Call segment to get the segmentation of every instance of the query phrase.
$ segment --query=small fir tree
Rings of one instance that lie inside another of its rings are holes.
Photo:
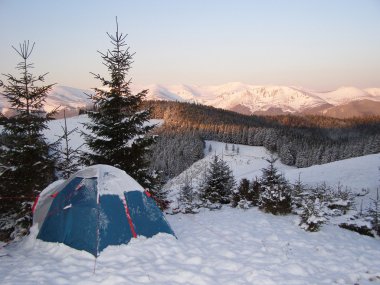
[[[107,67],[111,78],[107,79],[98,74],[93,74],[102,84],[105,88],[94,88],[95,94],[91,98],[95,106],[95,111],[88,113],[91,122],[84,125],[92,132],[89,134],[84,134],[85,140],[91,152],[85,154],[84,158],[84,162],[89,165],[94,164],[108,164],[119,168],[125,171],[140,183],[142,186],[152,188],[153,180],[148,170],[148,166],[147,153],[150,147],[154,142],[154,138],[148,135],[149,131],[155,126],[147,125],[150,114],[150,110],[145,110],[141,108],[142,101],[148,93],[146,89],[137,94],[132,94],[130,88],[131,80],[127,78],[128,73],[131,67],[133,54],[129,53],[129,48],[125,42],[126,35],[119,33],[117,19],[116,20],[116,32],[114,36],[107,33],[114,47],[105,53],[99,52],[103,60],[103,64]]]
[[[251,197],[252,205],[254,206],[258,206],[261,192],[261,186],[257,178],[257,177],[252,181],[251,186],[251,193],[252,191]]]
[[[213,145],[209,144],[208,151],[210,154],[212,151],[212,146]]]
[[[293,211],[297,213],[298,210],[302,207],[302,203],[305,197],[306,193],[306,186],[303,184],[299,175],[298,179],[294,184],[292,188],[292,205]]]
[[[191,180],[189,180],[187,176],[183,185],[180,190],[179,203],[179,208],[181,212],[186,213],[196,213],[195,209],[194,198],[195,193],[192,185]]]
[[[380,235],[380,202],[379,189],[377,189],[376,199],[372,199],[372,205],[369,210],[369,214],[371,218],[371,221],[372,227],[375,232],[379,237]]]
[[[221,160],[218,156],[215,155],[206,174],[204,185],[202,185],[200,190],[201,194],[201,198],[206,205],[210,205],[227,204],[230,202],[230,197],[235,186],[235,181],[231,170],[228,166],[225,161]]]
[[[240,198],[237,204],[238,207],[245,209],[249,208],[252,204],[251,197],[252,191],[250,183],[248,179],[244,178],[240,181],[240,183],[237,190],[239,197]]]
[[[59,156],[57,168],[60,177],[64,179],[69,179],[70,175],[78,171],[81,165],[80,162],[80,147],[74,149],[70,145],[70,136],[74,133],[79,131],[77,127],[71,130],[68,130],[65,109],[64,111],[64,126],[62,126],[63,135],[59,139],[60,144],[57,149]]]
[[[261,192],[259,204],[260,209],[266,212],[276,215],[280,214],[281,215],[287,214],[291,212],[291,193],[289,185],[285,178],[280,174],[274,166],[274,164],[277,159],[272,158],[266,161],[270,162],[267,168],[262,169],[263,174],[260,181],[261,187]]]
[[[54,84],[38,86],[40,82],[44,82],[45,74],[38,76],[33,75],[30,71],[34,65],[28,61],[33,51],[34,43],[30,45],[29,41],[24,41],[18,48],[12,47],[23,60],[16,66],[20,73],[19,77],[4,73],[7,83],[1,83],[3,90],[0,94],[5,97],[10,104],[15,115],[8,117],[2,116],[2,141],[3,145],[0,151],[0,166],[4,170],[0,178],[0,196],[16,197],[14,200],[10,200],[6,203],[0,203],[0,220],[7,221],[7,228],[3,234],[3,239],[15,238],[20,235],[27,234],[32,220],[30,203],[37,194],[53,181],[55,158],[51,153],[51,147],[47,142],[41,131],[47,129],[47,123],[54,112],[47,114],[42,110],[48,93]],[[0,224],[0,232],[2,232],[4,224]]]
[[[152,196],[152,197],[156,202],[160,209],[163,211],[168,209],[170,205],[171,201],[168,198],[169,192],[170,191],[163,188],[164,183],[160,174],[155,171],[150,170],[149,174],[151,183],[151,187],[146,189]]]
[[[325,223],[327,219],[325,218],[323,202],[318,198],[314,196],[313,196],[306,199],[303,199],[301,208],[302,210],[300,214],[300,225],[304,230],[314,232],[318,231],[323,223]]]

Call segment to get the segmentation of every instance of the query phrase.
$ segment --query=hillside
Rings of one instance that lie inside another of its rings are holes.
[[[296,182],[299,178],[306,184],[313,186],[326,182],[330,186],[335,187],[339,184],[344,188],[348,188],[355,193],[362,193],[362,189],[370,189],[370,194],[364,198],[365,206],[371,202],[370,198],[375,198],[376,190],[380,185],[379,176],[380,154],[373,154],[334,162],[330,163],[303,168],[290,167],[282,163],[278,160],[274,166],[292,183]],[[172,190],[171,197],[173,201],[177,201],[179,188],[184,184],[186,179],[191,179],[195,188],[202,181],[205,169],[209,164],[215,154],[223,158],[232,170],[235,178],[238,181],[244,178],[251,180],[262,175],[262,169],[268,166],[267,160],[273,154],[263,147],[254,147],[238,144],[234,145],[235,149],[239,148],[239,153],[232,151],[232,144],[227,144],[229,150],[225,150],[226,143],[211,141],[206,141],[205,153],[205,157],[195,163],[185,171],[178,176],[168,182],[163,188]],[[212,151],[208,151],[210,144]]]
[[[166,216],[178,238],[165,234],[160,234],[148,239],[140,237],[131,241],[128,245],[108,246],[95,261],[93,256],[87,252],[75,250],[63,244],[49,243],[36,239],[36,227],[32,228],[31,234],[23,240],[6,246],[0,244],[0,283],[5,285],[38,283],[45,284],[192,284],[279,284],[327,284],[377,284],[380,280],[380,247],[379,240],[348,231],[331,224],[324,225],[320,231],[315,233],[306,232],[298,226],[299,220],[298,215],[275,216],[261,212],[256,207],[247,210],[233,209],[227,206],[218,211],[203,209],[197,214],[179,214]],[[330,164],[301,169],[286,166],[278,162],[276,164],[287,177],[293,180],[299,171],[303,180],[314,183],[323,180],[330,184],[335,184],[341,179],[356,192],[361,186],[373,189],[377,184],[377,168],[380,163],[380,155],[371,155]],[[265,159],[271,154],[263,148],[240,146],[239,155],[230,151],[225,152],[225,144],[208,141],[207,146],[212,145],[213,153],[221,154],[223,149],[224,158],[233,169],[237,178],[250,177],[260,172],[260,168],[266,165]],[[212,154],[207,149],[203,162],[209,161]],[[186,172],[195,174],[196,163]]]
[[[380,152],[380,117],[357,118],[344,120],[320,116],[296,116],[292,115],[274,116],[249,116],[207,106],[187,103],[157,101],[155,102],[147,102],[147,106],[152,107],[154,118],[164,119],[165,123],[163,127],[164,131],[178,134],[185,133],[190,133],[194,136],[198,136],[204,140],[214,140],[223,142],[255,146],[265,146],[268,150],[277,152],[283,163],[300,167],[304,167],[374,153]]]

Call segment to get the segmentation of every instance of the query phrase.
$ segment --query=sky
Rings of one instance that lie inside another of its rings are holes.
[[[45,82],[87,89],[99,86],[99,82],[92,77],[91,72],[108,76],[97,51],[105,51],[112,46],[105,32],[114,33],[116,29],[115,19],[117,15],[120,32],[128,34],[127,41],[131,51],[135,52],[133,65],[129,75],[133,83],[139,85],[159,84],[168,85],[175,84],[212,85],[230,82],[242,82],[255,85],[286,85],[303,87],[321,91],[334,89],[343,86],[353,86],[361,88],[380,87],[380,0],[227,0],[134,0],[0,0],[0,73],[18,74],[15,68],[20,59],[12,48],[27,39],[36,43],[31,59],[35,66],[35,74],[49,72]]]

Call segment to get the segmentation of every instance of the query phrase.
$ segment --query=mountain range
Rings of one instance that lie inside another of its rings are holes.
[[[182,85],[173,85],[167,86],[163,85],[133,86],[132,91],[137,92],[148,88],[147,100],[160,100],[186,102],[191,102],[234,111],[245,114],[275,115],[288,113],[295,114],[317,114],[340,118],[371,115],[380,115],[380,88],[373,88],[361,89],[354,87],[341,87],[335,90],[321,92],[293,86],[259,86],[246,84],[238,82],[234,82],[220,85],[206,86]],[[70,112],[77,112],[79,108],[85,108],[92,105],[88,95],[94,91],[64,86],[54,86],[46,101],[45,110],[50,111],[58,106],[65,107]],[[9,107],[4,98],[0,98],[0,109],[5,113]]]

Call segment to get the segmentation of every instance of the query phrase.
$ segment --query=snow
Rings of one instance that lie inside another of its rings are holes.
[[[80,89],[72,87],[65,86],[55,85],[47,96],[45,105],[44,110],[49,112],[60,106],[63,106],[69,109],[74,109],[85,108],[93,105],[92,104],[87,94],[91,94],[95,93],[90,89],[84,90],[86,89]],[[3,113],[8,106],[9,108],[9,104],[3,96],[1,96],[0,101],[0,109],[4,108]]]
[[[93,256],[83,251],[78,251],[61,244],[46,243],[35,239],[36,233],[34,228],[31,235],[19,243],[10,245],[0,250],[0,284],[7,284],[166,284],[259,284],[376,284],[369,280],[380,281],[380,244],[378,240],[331,226],[324,226],[320,232],[314,233],[304,232],[298,225],[297,216],[275,216],[263,213],[255,208],[244,210],[226,207],[218,211],[202,210],[199,214],[193,215],[180,214],[166,217],[176,233],[178,239],[166,234],[161,234],[149,239],[141,237],[133,240],[127,245],[107,247],[95,262]]]
[[[361,89],[354,87],[341,87],[337,89],[324,92],[316,91],[301,87],[268,85],[264,86],[258,85],[252,85],[239,82],[225,83],[227,84],[205,86],[185,85],[165,85],[155,84],[146,86],[134,85],[132,87],[134,94],[144,89],[148,89],[147,100],[159,100],[185,102],[193,102],[213,106],[219,108],[231,109],[239,105],[245,107],[252,112],[265,111],[271,108],[277,108],[291,113],[298,112],[328,104],[336,106],[348,103],[348,102],[367,99],[367,100],[380,101],[380,88],[373,88]],[[67,109],[67,114],[76,114],[80,108],[92,107],[92,104],[87,94],[93,94],[94,90],[86,90],[65,86],[56,85],[49,94],[45,106],[45,110],[50,111],[60,106]],[[0,97],[0,108],[5,113],[9,105],[5,99]]]
[[[321,93],[316,93],[320,96],[319,97],[323,99],[327,102],[333,105],[338,105],[347,103],[353,101],[361,100],[365,99],[379,101],[380,97],[374,96],[370,94],[367,90],[363,90],[358,88],[352,87],[341,87],[337,89],[332,91]]]
[[[323,92],[311,90],[306,88],[290,86],[274,86],[276,85],[260,86],[246,84],[238,82],[233,82],[220,85],[204,86],[178,85],[156,85],[148,86],[149,91],[147,99],[158,100],[194,102],[212,106],[219,108],[231,109],[237,106],[241,106],[245,107],[252,112],[265,111],[271,108],[278,108],[289,113],[300,112],[312,108],[323,106],[329,104],[336,106],[353,101],[368,99],[366,100],[380,101],[380,88],[375,88],[361,89],[353,87],[341,87],[335,90]]]
[[[74,175],[78,177],[89,178],[97,177],[97,188],[99,196],[106,195],[117,195],[124,199],[124,192],[133,191],[139,191],[143,192],[144,188],[140,185],[131,177],[124,171],[114,167],[107,165],[94,165],[81,170]]]
[[[34,225],[30,235],[21,241],[10,244],[0,243],[0,284],[84,284],[171,284],[259,284],[353,284],[367,285],[380,283],[380,240],[342,229],[331,223],[324,225],[319,232],[312,233],[304,231],[299,225],[299,217],[294,215],[278,216],[264,213],[255,208],[244,210],[225,206],[221,210],[211,211],[202,208],[198,214],[189,214],[165,215],[168,221],[176,234],[177,238],[166,234],[159,234],[149,239],[142,237],[133,240],[127,245],[107,247],[95,261],[91,254],[73,249],[62,244],[47,243],[36,239],[38,229]],[[362,188],[368,188],[371,196],[380,184],[379,179],[380,154],[374,154],[301,169],[284,165],[278,160],[274,165],[291,181],[297,180],[300,173],[303,183],[316,184],[324,181],[330,185],[336,186],[339,182],[344,186],[350,187],[352,191],[360,193]],[[265,148],[236,145],[233,153],[232,145],[228,144],[229,151],[225,151],[225,143],[206,141],[205,158],[195,163],[184,173],[172,180],[165,186],[173,190],[172,197],[173,201],[186,175],[193,178],[194,185],[201,179],[205,168],[211,160],[213,154],[223,155],[224,159],[232,169],[236,179],[246,178],[250,179],[261,175],[261,169],[268,165],[267,160],[271,155]],[[49,122],[52,129],[44,134],[53,142],[61,131],[62,120]],[[84,128],[79,124],[89,120],[85,115],[68,119],[69,130],[75,127]],[[72,143],[78,147],[82,145],[83,139],[79,134],[72,137]],[[206,151],[211,143],[212,152]],[[239,154],[236,150],[239,146]]]
[[[300,177],[302,182],[311,186],[315,186],[324,183],[336,189],[339,184],[343,189],[347,188],[354,193],[361,194],[365,188],[369,190],[369,195],[364,197],[364,205],[367,206],[371,198],[375,197],[376,190],[380,185],[379,174],[380,158],[380,154],[374,154],[365,156],[347,159],[326,164],[313,166],[305,168],[299,168],[288,166],[277,160],[274,165],[291,183],[295,183]],[[271,153],[263,147],[250,146],[235,144],[235,153],[232,150],[232,144],[228,144],[229,151],[225,150],[225,143],[210,141],[206,141],[205,156],[203,159],[198,161],[185,171],[167,183],[163,188],[173,190],[171,194],[171,198],[176,204],[179,190],[187,178],[191,180],[195,188],[202,180],[205,170],[215,154],[223,158],[232,170],[236,180],[239,181],[243,178],[251,180],[262,175],[262,169],[268,166],[267,160],[276,155]],[[212,152],[207,151],[211,143]],[[236,151],[239,147],[239,155]]]

